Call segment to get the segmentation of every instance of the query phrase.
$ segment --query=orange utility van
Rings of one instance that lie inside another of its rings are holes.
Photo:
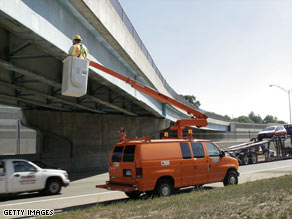
[[[115,145],[112,151],[109,164],[109,181],[106,182],[106,185],[97,185],[96,188],[105,188],[109,190],[114,190],[123,191],[129,198],[137,198],[144,192],[161,196],[170,196],[174,190],[179,188],[198,185],[202,185],[207,183],[222,182],[226,185],[238,184],[238,161],[226,155],[214,142],[207,140],[181,139],[166,139],[150,140],[148,137],[143,139],[127,139]]]
[[[204,127],[208,125],[208,116],[198,110],[141,83],[112,70],[96,62],[89,60],[89,66],[100,70],[128,84],[133,88],[156,99],[161,102],[185,111],[190,117],[186,119],[177,120],[169,130],[177,130],[177,139],[167,139],[151,140],[147,137],[136,139],[125,139],[126,134],[123,129],[121,142],[116,144],[111,154],[109,172],[110,178],[106,185],[98,185],[97,188],[105,188],[111,190],[116,190],[123,191],[130,197],[134,198],[140,196],[142,192],[150,193],[154,193],[160,196],[167,196],[171,194],[174,189],[195,185],[202,185],[207,183],[223,181],[224,185],[237,184],[239,175],[238,170],[238,162],[236,159],[226,156],[224,152],[220,150],[218,146],[211,141],[203,140],[194,140],[192,134],[184,138],[182,130],[186,127]],[[74,96],[72,93],[61,92],[65,95]],[[68,77],[62,81],[68,83]],[[66,60],[70,62],[70,57]]]

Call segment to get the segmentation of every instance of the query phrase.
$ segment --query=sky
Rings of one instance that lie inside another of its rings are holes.
[[[200,101],[202,109],[231,117],[246,116],[252,111],[263,118],[267,115],[274,115],[280,120],[289,121],[289,103],[288,94],[277,87],[269,87],[269,85],[278,85],[288,90],[292,89],[292,0],[143,0],[119,0],[123,8],[163,76],[174,90],[179,94],[188,95],[194,95]]]

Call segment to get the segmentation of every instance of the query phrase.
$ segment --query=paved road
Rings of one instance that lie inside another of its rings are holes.
[[[87,207],[95,204],[98,202],[103,202],[111,200],[119,200],[126,199],[125,193],[104,190],[95,188],[95,184],[103,184],[108,178],[108,174],[105,173],[77,180],[72,182],[69,187],[63,189],[61,195],[47,196],[39,196],[39,194],[27,194],[15,196],[11,198],[5,199],[2,198],[0,204],[0,217],[4,218],[3,213],[3,209],[24,209],[26,214],[27,209],[52,209],[56,212],[77,208]],[[241,174],[239,178],[239,183],[244,183],[250,181],[254,181],[259,179],[275,177],[281,176],[287,174],[292,174],[292,160],[277,161],[252,165],[241,166],[239,170]],[[215,188],[224,186],[222,183],[214,183],[207,185]]]

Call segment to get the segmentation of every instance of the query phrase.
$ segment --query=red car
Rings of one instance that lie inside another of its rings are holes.
[[[278,136],[278,137],[282,136],[286,136],[287,134],[287,132],[285,128],[283,127],[285,126],[271,126],[264,128],[264,130],[260,132],[259,133],[257,137],[258,140],[262,140],[264,138],[272,138],[274,136]]]

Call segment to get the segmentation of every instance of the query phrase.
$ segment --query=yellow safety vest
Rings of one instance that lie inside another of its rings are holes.
[[[73,50],[71,54],[71,55],[79,57],[85,59],[87,57],[88,51],[87,49],[84,45],[80,44],[77,44],[73,45]]]

